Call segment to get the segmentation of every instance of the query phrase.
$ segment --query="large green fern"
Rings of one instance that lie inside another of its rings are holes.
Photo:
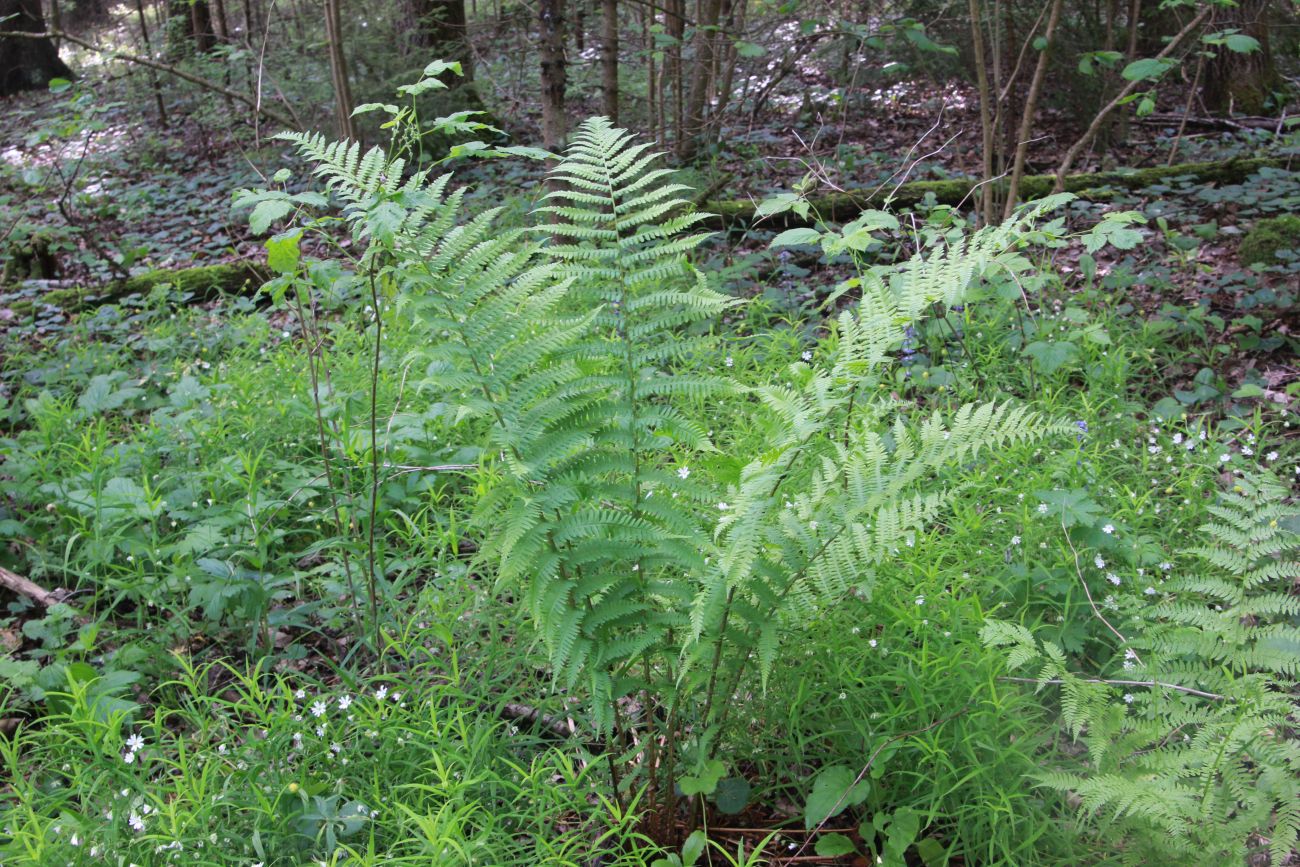
[[[525,601],[559,684],[587,692],[595,727],[610,737],[611,768],[630,767],[669,817],[682,731],[691,731],[693,762],[709,762],[720,746],[735,692],[748,672],[765,679],[777,660],[783,633],[851,592],[869,593],[874,570],[939,514],[961,487],[933,481],[943,471],[1000,446],[1065,429],[1015,405],[986,403],[918,417],[900,411],[883,388],[909,327],[936,304],[957,302],[989,270],[1019,266],[1015,248],[1051,201],[892,269],[865,272],[857,282],[862,298],[837,318],[818,353],[824,364],[793,363],[785,384],[743,388],[713,371],[721,349],[713,324],[733,305],[687,257],[707,238],[694,211],[648,147],[599,117],[581,125],[538,212],[547,221],[532,232],[499,229],[492,210],[466,221],[457,216],[462,196],[421,172],[403,181],[401,162],[308,136],[295,139],[344,206],[355,236],[370,238],[383,255],[364,260],[397,289],[403,309],[427,327],[424,382],[482,432],[484,462],[476,519],[484,542],[479,558],[504,590]],[[707,477],[705,455],[715,450],[696,406],[729,394],[749,401],[769,439],[728,486]],[[618,759],[615,739],[633,726],[652,729]]]
[[[1300,536],[1287,526],[1300,518],[1300,510],[1285,503],[1286,491],[1269,476],[1241,480],[1210,509],[1215,519],[1204,526],[1205,542],[1187,552],[1200,567],[1163,583],[1163,596],[1125,650],[1126,669],[1110,680],[1073,673],[1062,650],[1049,642],[1039,642],[1019,625],[991,622],[984,631],[987,643],[1010,648],[1012,667],[1039,662],[1039,680],[1060,685],[1065,722],[1087,744],[1091,768],[1046,772],[1041,779],[1049,787],[1076,795],[1082,812],[1127,838],[1126,853],[1131,864],[1152,863],[1172,850],[1197,864],[1243,863],[1248,851],[1266,838],[1274,865],[1285,863],[1300,833],[1300,746],[1293,737],[1295,674],[1300,664],[1300,602],[1295,583],[1300,577]]]

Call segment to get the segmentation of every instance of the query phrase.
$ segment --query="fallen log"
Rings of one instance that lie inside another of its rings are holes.
[[[29,315],[37,305],[53,305],[70,313],[90,309],[135,295],[146,295],[159,285],[168,284],[194,302],[208,301],[222,294],[254,292],[268,278],[261,267],[251,262],[242,261],[174,270],[161,269],[92,287],[72,287],[47,291],[36,298],[18,298],[6,305],[17,315]]]
[[[937,204],[958,205],[968,198],[979,181],[969,178],[915,181],[895,188],[888,184],[875,189],[850,190],[810,197],[811,215],[807,220],[790,210],[758,221],[755,216],[757,201],[715,201],[703,203],[701,210],[712,215],[704,224],[716,229],[747,226],[756,223],[775,229],[809,224],[819,219],[831,222],[846,222],[868,208],[888,207],[895,210],[915,206],[932,194]],[[1290,168],[1292,159],[1267,157],[1180,164],[1169,166],[1068,175],[1064,179],[1064,190],[1079,193],[1109,187],[1136,191],[1176,177],[1190,176],[1200,183],[1237,183],[1265,168]],[[1020,180],[1020,199],[1027,200],[1044,197],[1052,193],[1056,180],[1055,174],[1027,175]],[[1005,180],[991,182],[1005,191]]]

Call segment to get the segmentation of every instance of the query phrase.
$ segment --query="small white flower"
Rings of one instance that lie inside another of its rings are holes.
[[[1269,451],[1265,457],[1270,462],[1276,461],[1280,454],[1276,451]]]
[[[1219,456],[1220,462],[1228,462],[1231,458],[1231,456],[1228,452]]]
[[[1011,545],[1015,546],[1019,546],[1021,543],[1021,537],[1018,535],[1013,535],[1010,541]]]
[[[876,648],[878,644],[877,640],[873,638],[868,641],[869,646],[872,648]]]
[[[126,739],[125,744],[130,751],[139,751],[144,747],[145,743],[141,735],[137,733],[133,733]]]
[[[1153,587],[1149,586],[1143,591],[1145,595],[1149,596],[1153,596],[1157,594],[1157,590]]]
[[[1104,569],[1106,564],[1100,555],[1096,555],[1094,559],[1094,563],[1097,569]]]
[[[1113,534],[1115,529],[1113,525],[1108,523],[1102,529],[1103,533],[1108,535]]]
[[[1044,503],[1040,503],[1037,507],[1037,512],[1040,514],[1047,514],[1049,510],[1048,504]]]
[[[1132,704],[1136,698],[1130,693],[1126,693],[1123,697],[1124,702],[1127,704]]]
[[[1107,573],[1106,578],[1109,582],[1118,587],[1121,583],[1121,580],[1119,576],[1114,573]]]
[[[324,701],[318,700],[313,703],[310,709],[313,716],[318,718],[322,716],[326,713],[327,707]]]
[[[730,368],[734,366],[734,359],[730,356],[726,356],[724,363],[727,368]]]
[[[296,699],[300,700],[304,699],[306,695],[305,690],[301,688],[295,691],[294,695]]]
[[[1169,572],[1172,568],[1172,564],[1169,562],[1163,562],[1159,564],[1159,568],[1163,571]]]
[[[136,758],[136,752],[128,750],[122,756],[124,763],[131,764],[135,762]]]
[[[803,361],[808,362],[812,360],[813,356],[811,351],[806,350],[801,353],[801,357]]]
[[[128,822],[129,826],[136,832],[143,832],[145,826],[142,818],[134,812],[129,815]]]
[[[386,685],[382,685],[375,691],[374,695],[375,699],[382,702],[387,696],[388,692],[388,688]]]
[[[338,706],[340,710],[347,710],[353,702],[353,698],[349,695],[346,694],[338,699]]]
[[[1172,439],[1173,443],[1177,445],[1183,443],[1183,435],[1180,433],[1175,433]]]
[[[677,469],[677,475],[683,480],[687,479],[690,475],[690,471],[689,467],[684,466]]]
[[[717,508],[721,511],[725,511],[729,508],[729,504],[724,501],[718,503]]]
[[[926,600],[924,595],[920,595],[915,598],[915,603],[918,607],[924,605]]]

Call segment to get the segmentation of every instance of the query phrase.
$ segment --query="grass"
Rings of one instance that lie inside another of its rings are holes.
[[[379,484],[379,646],[370,646],[365,586],[371,330],[359,300],[345,295],[321,313],[325,367],[319,422],[306,350],[315,333],[285,313],[235,299],[207,311],[159,293],[98,311],[10,356],[0,524],[12,540],[6,563],[71,595],[45,613],[15,602],[0,619],[0,636],[17,636],[0,662],[0,717],[18,721],[0,746],[8,787],[0,793],[0,861],[13,866],[118,862],[146,864],[647,864],[660,856],[638,832],[638,815],[618,810],[598,745],[585,742],[581,698],[556,691],[528,619],[473,568],[469,506],[489,482],[470,471],[407,468],[477,465],[479,456],[438,395],[416,389],[419,331],[389,312],[376,386],[386,467]],[[910,540],[878,574],[874,592],[855,594],[792,628],[791,651],[766,684],[743,683],[726,734],[750,792],[740,814],[709,810],[717,864],[740,844],[737,860],[803,851],[802,807],[820,772],[841,765],[855,774],[871,760],[865,797],[829,824],[862,856],[887,850],[887,829],[917,818],[912,851],[930,863],[1003,864],[1119,863],[1124,852],[1054,795],[1027,782],[1036,769],[1071,757],[1049,704],[1003,676],[1006,661],[978,640],[985,617],[1024,622],[1095,671],[1115,666],[1117,649],[1097,623],[1085,589],[1117,617],[1135,616],[1201,522],[1223,471],[1294,463],[1293,414],[1215,386],[1163,417],[1186,364],[1213,366],[1193,309],[1136,317],[1122,294],[1082,278],[1065,283],[1051,259],[1042,259],[1029,299],[994,282],[983,297],[924,324],[890,388],[903,412],[1005,396],[1078,424],[1075,437],[989,456],[942,479],[965,493],[936,529]],[[817,319],[756,301],[726,327],[718,370],[745,383],[777,382],[818,361]],[[743,396],[686,407],[715,433],[718,476],[739,467],[762,439]],[[334,489],[320,463],[318,423],[332,446]],[[508,708],[524,705],[557,725],[534,724]],[[1033,342],[1054,344],[1040,355],[1025,355]],[[572,718],[576,735],[556,736]]]

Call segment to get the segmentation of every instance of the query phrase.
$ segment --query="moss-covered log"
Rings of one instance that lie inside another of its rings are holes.
[[[1178,177],[1192,177],[1199,183],[1236,183],[1265,168],[1285,168],[1292,162],[1285,158],[1251,158],[1212,162],[1187,163],[1164,167],[1070,175],[1065,178],[1064,189],[1069,192],[1081,193],[1108,188],[1139,190]],[[878,190],[856,190],[811,197],[812,213],[824,220],[838,222],[850,220],[869,207],[883,207],[893,191],[887,207],[897,209],[915,206],[932,194],[938,204],[958,205],[969,196],[976,182],[971,179],[917,181],[904,184],[895,191],[891,185],[885,185]],[[713,229],[747,225],[755,220],[755,202],[747,201],[713,201],[702,204],[701,210],[714,215],[708,222]],[[1054,191],[1055,175],[1029,175],[1022,179],[1021,198],[1027,200],[1044,197]],[[778,228],[801,225],[811,222],[790,211],[763,220],[763,226]]]
[[[113,302],[135,295],[146,295],[157,286],[166,284],[188,297],[191,302],[207,301],[224,293],[239,293],[252,294],[267,278],[262,268],[250,262],[237,262],[172,270],[163,269],[153,270],[130,278],[92,287],[75,287],[51,290],[33,299],[17,299],[8,305],[15,313],[23,314],[29,312],[35,304],[55,305],[69,312],[75,312]]]

